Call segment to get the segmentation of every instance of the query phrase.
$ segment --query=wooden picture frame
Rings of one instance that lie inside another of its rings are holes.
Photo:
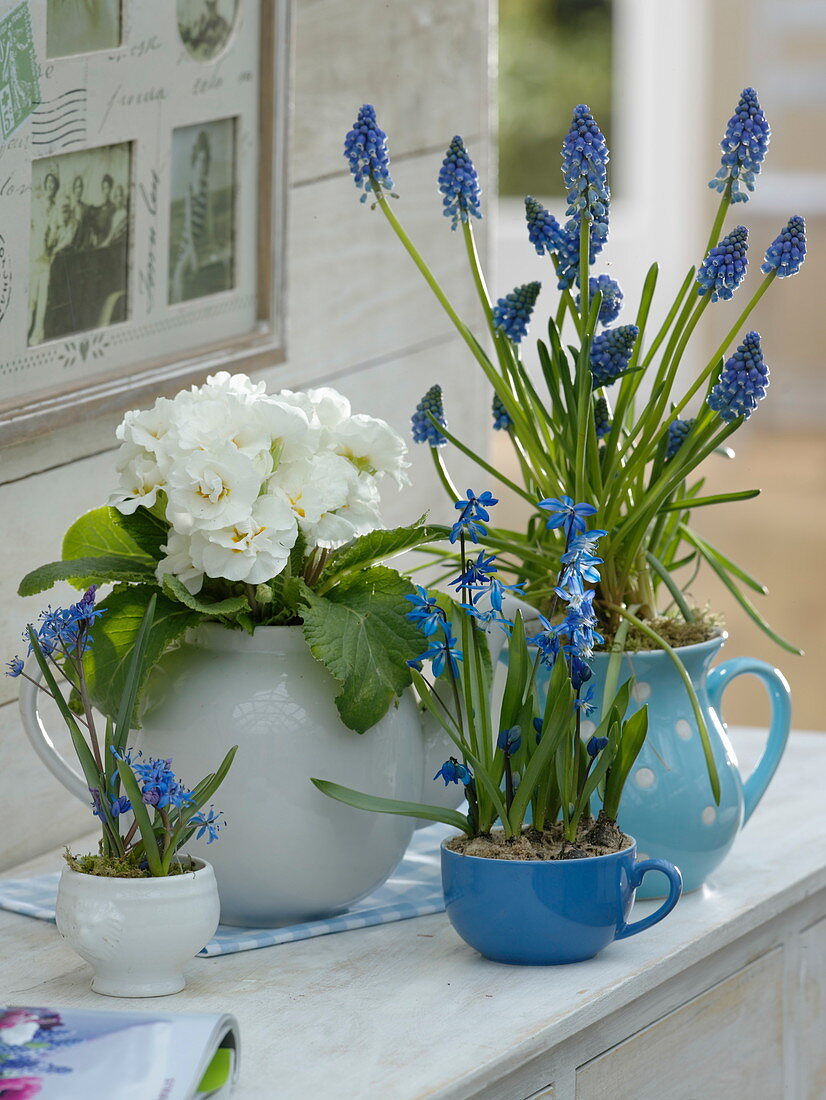
[[[199,3],[214,15],[218,3],[235,5],[231,34],[203,45],[204,36],[178,21],[173,0],[48,0],[12,5],[0,1],[0,71],[3,65],[4,27],[14,17],[17,37],[27,14],[39,83],[24,121],[4,114],[4,70],[0,72],[0,395],[0,448],[101,415],[148,403],[218,370],[252,372],[284,360],[287,113],[290,52],[290,0],[177,0],[178,11],[194,11]],[[120,46],[67,57],[45,55],[60,49],[60,36],[46,35],[47,11],[57,3],[120,4]],[[206,241],[211,207],[214,211],[209,263],[197,260],[199,237]],[[229,188],[205,183],[230,170]],[[83,202],[85,180],[99,205]],[[197,39],[203,57],[192,57],[189,45]]]

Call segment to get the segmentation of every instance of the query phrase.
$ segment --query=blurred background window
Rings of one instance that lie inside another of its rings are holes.
[[[587,101],[611,146],[612,56],[612,0],[499,0],[499,189],[501,196],[560,196],[564,195],[559,153],[574,102]],[[572,103],[571,94],[579,95]]]

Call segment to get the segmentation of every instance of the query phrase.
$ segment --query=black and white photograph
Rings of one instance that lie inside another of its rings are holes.
[[[210,61],[217,57],[226,47],[232,35],[238,6],[238,0],[177,0],[177,18],[180,37],[190,55],[200,61]]]
[[[114,48],[121,44],[122,11],[122,0],[47,0],[46,54],[50,59]]]
[[[177,129],[173,132],[169,250],[169,303],[174,304],[232,289],[234,283],[235,119],[224,119]]]
[[[78,332],[105,327],[125,320],[128,313],[129,203],[131,172],[131,144],[121,144],[35,160],[32,166],[32,203],[30,257],[28,342],[30,346]]]

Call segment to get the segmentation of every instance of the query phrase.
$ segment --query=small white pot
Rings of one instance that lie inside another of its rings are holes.
[[[109,878],[82,873],[65,866],[60,877],[56,908],[57,928],[73,949],[95,969],[91,990],[104,995],[122,997],[153,997],[177,993],[186,986],[182,968],[211,939],[218,925],[220,904],[212,865],[196,858],[195,871],[163,878]]]

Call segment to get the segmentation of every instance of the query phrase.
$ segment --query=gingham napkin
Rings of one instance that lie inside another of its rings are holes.
[[[402,920],[443,911],[445,907],[441,884],[439,847],[443,839],[454,831],[448,826],[438,823],[416,831],[402,861],[391,878],[371,895],[338,916],[279,928],[244,929],[221,925],[213,938],[202,951],[202,955],[213,956],[261,948],[359,928]],[[0,879],[0,908],[53,923],[59,871],[25,879]]]

